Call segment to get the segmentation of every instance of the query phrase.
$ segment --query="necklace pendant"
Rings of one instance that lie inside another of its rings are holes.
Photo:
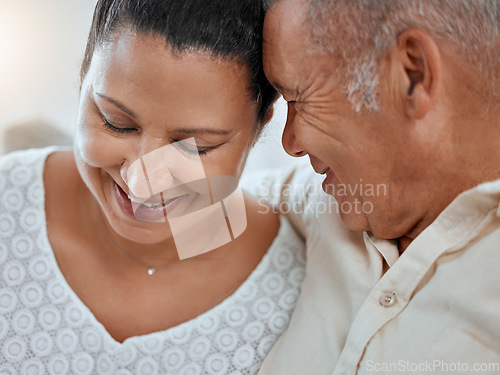
[[[153,275],[155,272],[155,268],[152,267],[148,269],[147,272],[149,276]]]

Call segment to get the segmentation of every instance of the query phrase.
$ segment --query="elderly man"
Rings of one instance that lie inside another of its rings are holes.
[[[308,264],[302,292],[288,329],[273,349],[259,374],[277,375],[441,373],[500,373],[500,1],[492,0],[278,0],[269,8],[264,27],[264,61],[266,75],[288,103],[288,117],[282,143],[289,154],[296,156],[308,155],[315,172],[325,175],[322,190],[334,197],[339,212],[313,209],[328,200],[311,187],[303,171],[283,176],[281,190],[269,189],[277,180],[269,178],[260,184],[260,194],[289,203],[288,216],[308,240]]]

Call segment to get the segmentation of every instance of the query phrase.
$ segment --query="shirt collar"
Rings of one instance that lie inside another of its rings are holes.
[[[484,183],[464,192],[457,197],[453,201],[424,232],[431,227],[434,229],[438,228],[448,235],[454,234],[458,230],[465,224],[465,226],[471,225],[479,219],[483,217],[494,209],[496,210],[496,215],[500,218],[500,179],[495,181]],[[373,247],[382,255],[389,267],[393,266],[400,256],[396,240],[389,240],[377,238],[370,232],[364,232],[364,239],[366,247]]]
[[[370,232],[364,232],[364,239],[366,247],[374,247],[382,256],[385,260],[388,266],[392,267],[395,262],[399,259],[399,253],[397,244],[397,240],[390,240],[380,239],[376,237]]]

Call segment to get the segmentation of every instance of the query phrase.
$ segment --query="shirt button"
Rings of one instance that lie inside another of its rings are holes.
[[[397,293],[396,291],[392,291],[394,292],[383,293],[380,298],[379,301],[381,305],[385,307],[389,307],[393,305],[396,301],[397,297]]]

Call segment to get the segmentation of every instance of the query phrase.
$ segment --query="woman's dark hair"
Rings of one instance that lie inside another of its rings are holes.
[[[164,37],[168,46],[175,52],[181,53],[188,50],[202,50],[217,58],[233,60],[249,67],[251,78],[251,91],[260,104],[258,115],[259,122],[264,119],[269,108],[277,97],[277,93],[267,80],[264,74],[262,64],[262,33],[264,13],[262,0],[99,0],[96,5],[92,24],[80,73],[82,83],[88,71],[95,50],[111,38],[114,32],[121,27],[128,26],[141,33]]]

